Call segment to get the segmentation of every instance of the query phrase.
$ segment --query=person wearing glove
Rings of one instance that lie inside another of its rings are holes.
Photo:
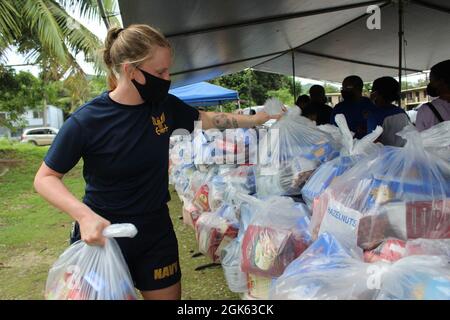
[[[280,116],[259,112],[253,116],[198,111],[167,92],[170,86],[170,70],[173,54],[171,45],[159,31],[147,25],[131,25],[126,28],[113,28],[108,31],[103,57],[109,72],[108,82],[111,89],[77,109],[64,124],[56,137],[35,177],[34,185],[37,192],[51,204],[70,215],[76,222],[72,242],[81,239],[91,245],[104,245],[105,239],[102,235],[103,229],[112,223],[133,223],[139,231],[135,238],[120,238],[118,242],[128,266],[136,288],[140,290],[144,299],[181,299],[181,290],[177,240],[169,214],[167,204],[170,199],[168,188],[169,136],[178,128],[190,132],[194,130],[194,121],[201,120],[203,129],[216,128],[221,129],[242,127],[250,128]],[[61,179],[83,158],[83,174],[86,184],[84,199],[80,202],[66,187]]]

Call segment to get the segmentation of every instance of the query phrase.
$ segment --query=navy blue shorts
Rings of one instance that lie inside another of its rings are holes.
[[[103,216],[112,223],[131,223],[135,225],[138,231],[137,235],[133,238],[116,238],[129,269],[136,288],[141,291],[146,291],[166,288],[175,284],[181,280],[181,272],[179,262],[177,238],[175,234],[167,205],[162,208],[145,215],[132,217],[124,216]],[[80,233],[78,223],[75,223],[70,240],[71,243],[80,240]]]

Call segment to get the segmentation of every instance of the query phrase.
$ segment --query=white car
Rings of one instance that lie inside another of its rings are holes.
[[[55,128],[49,127],[41,127],[37,128],[32,128],[26,129],[23,133],[21,137],[21,142],[24,143],[32,143],[32,144],[41,146],[42,145],[48,145],[52,144],[53,141],[57,134],[59,130]]]

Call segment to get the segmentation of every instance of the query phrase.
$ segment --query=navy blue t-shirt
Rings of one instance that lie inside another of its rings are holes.
[[[84,162],[83,174],[86,184],[85,195],[82,201],[95,212],[103,216],[118,215],[142,215],[161,208],[170,199],[168,188],[169,136],[176,129],[185,129],[191,132],[194,128],[194,123],[199,117],[199,112],[171,94],[160,104],[144,104],[132,106],[119,104],[110,98],[107,91],[76,110],[63,125],[44,159],[47,166],[56,171],[63,174],[71,170],[82,157]]]
[[[365,136],[368,132],[367,127],[367,122],[369,114],[375,110],[376,108],[369,98],[363,97],[357,102],[350,102],[345,100],[337,104],[333,109],[331,116],[330,122],[336,126],[335,117],[338,114],[344,114],[349,128],[351,131],[355,133],[354,137],[360,139]]]

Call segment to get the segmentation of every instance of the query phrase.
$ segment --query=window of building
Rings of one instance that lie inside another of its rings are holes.
[[[43,117],[43,112],[39,111],[33,111],[33,119],[42,119]]]

